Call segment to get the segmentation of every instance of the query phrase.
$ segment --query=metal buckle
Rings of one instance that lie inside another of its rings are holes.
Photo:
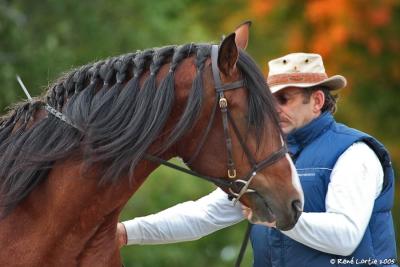
[[[233,169],[228,169],[228,177],[232,179],[236,178],[236,169]],[[232,174],[231,171],[231,170],[232,170]]]
[[[221,97],[219,100],[219,104],[220,108],[227,108],[228,105],[227,100],[225,97]]]

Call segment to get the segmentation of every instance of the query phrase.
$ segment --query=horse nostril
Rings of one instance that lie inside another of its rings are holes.
[[[301,201],[299,200],[295,200],[293,201],[292,202],[292,207],[294,211],[294,220],[297,221],[300,216],[302,212],[302,208]]]

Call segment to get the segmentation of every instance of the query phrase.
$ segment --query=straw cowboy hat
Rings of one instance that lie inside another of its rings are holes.
[[[346,78],[340,75],[335,75],[331,77],[327,77],[321,56],[317,54],[305,53],[293,53],[273,60],[269,61],[269,73],[267,79],[267,83],[272,93],[275,93],[280,90],[289,87],[299,87],[303,88],[316,86],[319,85],[326,87],[330,90],[336,90],[345,87],[347,83]]]

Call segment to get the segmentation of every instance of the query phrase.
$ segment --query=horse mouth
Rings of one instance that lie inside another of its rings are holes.
[[[268,203],[264,198],[257,194],[253,199],[255,203],[255,207],[253,210],[253,215],[251,219],[251,221],[256,222],[265,222],[272,223],[276,222],[276,216]]]
[[[265,214],[266,220],[267,222],[272,223],[276,221],[276,217],[272,210],[266,201],[264,201],[265,210]]]
[[[264,213],[265,221],[268,222],[272,226],[282,231],[287,231],[293,228],[293,227],[298,218],[298,216],[295,222],[285,222],[281,220],[277,220],[275,215],[270,207],[266,201],[264,201],[265,209],[265,215]]]
[[[302,211],[302,207],[300,201],[294,201],[293,208],[294,214],[285,214],[279,213],[279,208],[277,211],[274,205],[269,198],[264,198],[257,193],[251,195],[251,198],[254,205],[252,207],[253,212],[250,221],[253,223],[267,223],[268,226],[276,228],[283,231],[287,231],[292,229],[298,220],[300,216]]]

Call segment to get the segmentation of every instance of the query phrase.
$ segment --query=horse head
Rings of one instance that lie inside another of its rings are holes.
[[[275,222],[278,229],[287,230],[293,227],[300,215],[303,205],[303,196],[298,176],[291,159],[286,152],[273,103],[273,99],[260,70],[252,60],[244,51],[248,43],[249,23],[244,23],[233,33],[224,38],[220,45],[213,47],[214,51],[204,67],[204,106],[196,124],[187,136],[180,141],[177,152],[191,168],[201,173],[216,177],[225,177],[231,184],[227,186],[221,185],[224,190],[233,197],[239,197],[243,203],[253,209],[253,220]]]

